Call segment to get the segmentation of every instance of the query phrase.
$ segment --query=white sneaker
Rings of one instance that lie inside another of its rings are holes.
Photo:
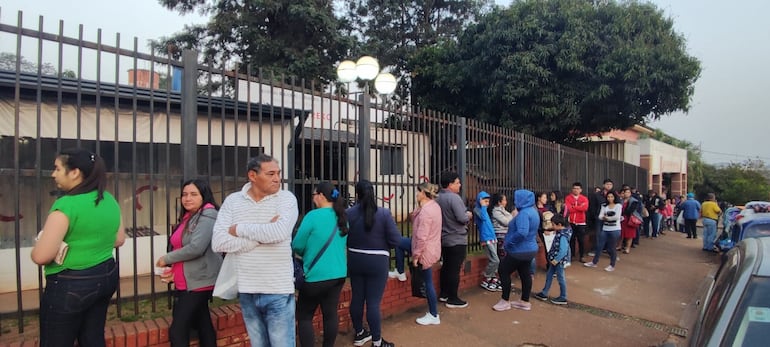
[[[610,265],[606,267],[605,268],[604,270],[608,272],[612,272],[614,271],[614,267]]]
[[[511,308],[511,304],[508,300],[501,299],[494,305],[493,305],[492,309],[496,311],[503,311],[510,310]]]
[[[388,275],[390,279],[391,278],[396,278],[400,281],[403,282],[407,281],[407,277],[405,273],[400,273],[396,271],[389,271]]]
[[[420,325],[439,325],[440,323],[440,319],[439,315],[434,316],[429,312],[427,312],[424,316],[416,319],[416,323]]]

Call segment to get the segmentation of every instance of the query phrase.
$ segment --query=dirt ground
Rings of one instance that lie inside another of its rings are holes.
[[[621,254],[614,273],[602,270],[609,264],[609,257],[603,254],[596,268],[587,268],[576,262],[566,270],[569,305],[563,307],[532,298],[532,311],[513,310],[495,313],[491,308],[501,295],[479,288],[464,292],[462,297],[471,304],[463,309],[449,309],[440,304],[439,311],[441,322],[440,326],[420,326],[415,323],[415,318],[422,316],[427,309],[417,309],[385,319],[383,323],[383,337],[399,346],[546,346],[550,347],[573,346],[657,346],[669,339],[682,343],[686,341],[686,327],[681,326],[680,320],[688,314],[697,291],[706,275],[718,265],[717,255],[701,251],[702,239],[686,239],[683,233],[669,232],[655,239],[642,238],[640,247],[632,249],[631,254]],[[533,293],[542,290],[545,273],[539,270],[533,286]],[[349,335],[340,335],[335,346],[350,346],[353,337]],[[558,285],[554,279],[550,294],[558,297]],[[512,299],[517,299],[520,294],[512,294]]]

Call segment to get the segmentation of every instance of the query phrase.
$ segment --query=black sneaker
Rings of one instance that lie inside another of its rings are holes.
[[[450,299],[446,302],[445,306],[449,308],[464,308],[468,306],[467,302],[458,298],[456,299]]]
[[[356,346],[362,346],[367,342],[371,340],[372,338],[370,331],[369,331],[365,329],[360,332],[355,334],[354,339],[353,345]]]
[[[534,295],[535,297],[536,298],[543,301],[547,301],[548,300],[548,296],[547,296],[540,292],[541,293],[537,293]]]
[[[556,297],[558,298],[551,299],[551,301],[553,304],[560,305],[566,305],[568,302],[565,298],[561,297]]]
[[[380,343],[379,345],[375,344],[373,344],[373,346],[386,347],[395,347],[395,344],[391,342],[387,341],[382,338],[381,337]]]

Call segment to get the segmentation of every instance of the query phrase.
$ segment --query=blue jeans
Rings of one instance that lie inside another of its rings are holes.
[[[395,256],[396,270],[400,273],[404,273],[405,269],[405,257],[411,254],[411,238],[401,237],[401,241],[399,243],[395,248]]]
[[[72,347],[77,339],[79,346],[105,346],[104,331],[107,311],[111,298],[117,287],[119,274],[113,258],[87,269],[81,270],[65,270],[56,274],[46,276],[46,285],[40,308],[40,347],[61,346]]]
[[[433,315],[438,317],[437,304],[437,297],[432,278],[432,268],[430,267],[427,269],[423,269],[422,273],[425,284],[426,293],[426,297],[428,304],[429,312]]]
[[[546,276],[545,284],[541,294],[547,296],[551,286],[553,278],[555,272],[560,289],[560,298],[567,299],[567,295],[565,275],[564,267],[562,263],[555,266],[551,265],[548,270]]]
[[[610,265],[614,267],[617,259],[616,246],[619,239],[621,231],[619,229],[614,231],[601,231],[597,236],[597,242],[594,257],[592,261],[593,264],[598,264],[598,262],[603,250],[606,249],[610,255],[611,261]]]
[[[295,347],[295,294],[261,294],[239,293],[239,300],[245,325],[253,347]]]
[[[704,227],[703,234],[703,250],[712,250],[714,246],[714,242],[716,238],[717,232],[717,221],[709,218],[703,218],[702,221]]]
[[[660,213],[655,212],[651,214],[650,218],[652,226],[652,235],[653,237],[657,237],[660,230],[660,224],[662,216]]]

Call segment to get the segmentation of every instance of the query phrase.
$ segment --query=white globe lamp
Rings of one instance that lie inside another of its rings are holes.
[[[372,80],[378,75],[379,71],[379,65],[378,61],[374,58],[370,56],[362,56],[356,63],[356,72],[358,77],[363,80]]]
[[[355,81],[357,77],[356,67],[356,63],[350,60],[345,60],[338,65],[337,70],[337,75],[340,82],[347,83]]]
[[[375,88],[379,94],[391,94],[396,88],[397,83],[396,79],[392,74],[388,73],[380,73],[376,78],[374,82]]]

